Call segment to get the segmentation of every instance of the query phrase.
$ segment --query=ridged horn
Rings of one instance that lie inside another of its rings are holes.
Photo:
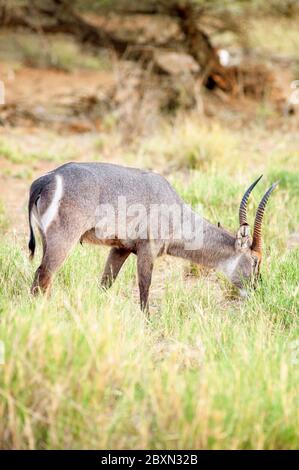
[[[263,175],[262,175],[255,181],[254,181],[246,191],[242,198],[239,210],[239,220],[240,226],[244,224],[247,224],[247,205],[249,196],[256,185],[259,182]]]
[[[256,214],[254,225],[253,235],[253,239],[251,249],[255,251],[256,252],[261,254],[262,248],[262,239],[261,234],[262,224],[265,208],[269,198],[271,194],[279,183],[279,181],[278,181],[271,185],[271,186],[264,195],[258,207]]]

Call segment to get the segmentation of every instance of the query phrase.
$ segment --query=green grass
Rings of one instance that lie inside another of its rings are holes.
[[[58,163],[72,159],[89,159],[97,152],[101,160],[118,159],[119,163],[152,168],[165,174],[185,200],[213,222],[236,231],[238,207],[243,190],[262,172],[264,177],[252,194],[249,204],[249,220],[253,221],[254,211],[266,188],[279,178],[280,182],[268,205],[263,229],[264,241],[263,282],[245,302],[232,298],[230,285],[221,275],[203,273],[178,259],[163,258],[156,262],[150,298],[152,315],[149,323],[139,309],[135,257],[130,257],[112,289],[105,293],[98,286],[108,249],[78,245],[55,279],[51,297],[34,299],[28,293],[40,256],[40,244],[33,264],[29,263],[25,236],[13,231],[15,221],[5,205],[5,193],[0,202],[0,340],[5,348],[5,363],[0,365],[0,448],[33,449],[71,448],[160,449],[298,449],[299,435],[299,299],[298,280],[299,248],[288,250],[289,236],[299,233],[299,173],[298,142],[287,126],[266,128],[266,120],[277,118],[271,107],[262,102],[256,111],[256,123],[249,122],[238,128],[188,114],[124,149],[113,113],[104,120],[104,132],[98,136],[64,138],[55,134],[52,140],[40,132],[37,141],[20,138],[18,134],[0,139],[1,173],[16,186],[19,179],[31,179],[37,171],[35,165],[44,161]],[[109,67],[106,57],[95,57],[82,51],[66,36],[45,36],[5,32],[0,38],[0,58],[14,63],[42,67],[55,67],[70,71],[77,68],[99,70]],[[267,17],[255,17],[249,32],[250,45],[266,56],[277,54],[296,59],[299,45],[297,21],[277,20]],[[18,204],[25,206],[25,196]]]
[[[80,47],[70,35],[56,34],[34,34],[26,32],[14,32],[4,31],[0,36],[0,59],[17,64],[24,64],[28,66],[39,68],[46,68],[46,67],[58,69],[70,72],[77,69],[98,70],[106,70],[111,68],[107,56],[102,52],[98,52],[96,56],[90,52],[81,49]]]
[[[130,258],[112,289],[106,293],[99,289],[99,278],[108,250],[89,246],[77,247],[56,278],[50,298],[32,299],[28,293],[34,270],[38,264],[39,253],[33,267],[29,262],[23,238],[12,240],[2,237],[0,244],[0,337],[6,347],[5,364],[0,367],[0,439],[2,448],[130,448],[174,449],[181,448],[219,449],[298,449],[299,391],[299,370],[295,349],[299,336],[299,310],[298,277],[299,249],[288,252],[285,244],[296,222],[298,198],[298,179],[293,160],[285,168],[271,170],[249,205],[252,212],[264,190],[274,176],[281,178],[281,187],[275,192],[267,209],[264,228],[265,256],[262,270],[263,283],[247,301],[230,300],[228,284],[211,276],[185,278],[185,264],[175,259],[158,259],[151,292],[152,317],[149,323],[139,309],[137,298],[135,257]],[[243,187],[230,172],[223,176],[211,169],[205,173],[193,171],[186,186],[180,173],[171,178],[183,197],[193,205],[202,204],[206,215],[216,222],[219,217],[225,226],[236,229],[238,204]],[[252,173],[248,177],[250,181],[257,175]]]
[[[24,157],[20,151],[16,148],[7,143],[5,139],[1,138],[0,143],[0,156],[9,161],[13,163],[19,163],[23,162],[24,158]]]
[[[9,226],[9,222],[5,209],[4,203],[0,198],[0,229],[1,233],[5,233]]]
[[[282,55],[290,57],[297,58],[297,52],[299,45],[299,40],[297,32],[297,28],[298,18],[291,19],[280,17],[279,22],[276,17],[266,16],[265,17],[255,18],[250,20],[251,25],[250,43],[252,47],[258,48],[261,52],[266,53]]]
[[[72,159],[72,157],[76,156],[76,149],[66,146],[58,151],[54,150],[51,151],[46,148],[42,150],[31,152],[33,151],[28,151],[28,145],[25,143],[16,142],[1,136],[0,141],[0,158],[17,165],[20,164],[25,164],[29,166],[25,169],[30,177],[30,166],[37,162],[55,162],[60,163],[64,161]],[[20,173],[18,177],[22,178],[26,176],[25,171],[23,175]],[[7,171],[4,166],[3,172]],[[46,147],[49,147],[48,142]]]
[[[212,126],[202,122],[198,119],[192,119],[188,116],[175,125],[166,125],[164,129],[145,141],[140,150],[143,159],[150,159],[151,163],[161,160],[161,154],[166,162],[170,167],[206,170],[224,161],[229,165],[236,162],[238,153],[239,137],[237,133],[229,130],[215,123]]]

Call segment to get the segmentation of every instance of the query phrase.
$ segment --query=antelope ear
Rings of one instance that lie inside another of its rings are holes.
[[[235,249],[238,251],[244,251],[248,250],[251,246],[252,241],[250,235],[250,228],[248,224],[242,224],[239,229],[236,236]]]

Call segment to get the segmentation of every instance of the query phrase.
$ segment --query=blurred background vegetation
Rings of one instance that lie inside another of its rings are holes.
[[[5,90],[4,104],[0,105],[0,339],[6,346],[6,364],[0,367],[0,448],[241,448],[298,448],[299,393],[298,364],[292,361],[299,335],[298,255],[299,233],[299,102],[297,82],[299,78],[299,2],[294,0],[183,1],[109,0],[0,0],[0,78]],[[33,274],[39,260],[40,244],[34,266],[29,264],[27,249],[27,193],[31,180],[63,163],[71,161],[103,161],[152,169],[165,175],[183,198],[213,222],[236,231],[240,198],[248,184],[263,172],[264,177],[249,201],[250,218],[267,185],[279,179],[280,183],[267,208],[264,227],[263,283],[247,302],[236,300],[223,277],[166,257],[157,260],[151,291],[151,323],[146,322],[138,308],[134,258],[130,259],[114,288],[107,293],[98,289],[97,280],[105,262],[106,250],[79,245],[57,276],[51,299],[33,300],[28,294]]]
[[[299,36],[298,32],[299,2],[291,0],[278,1],[244,0],[230,1],[208,0],[161,0],[155,1],[97,0],[77,1],[55,0],[11,0],[0,2],[0,71],[5,90],[5,102],[0,107],[0,166],[4,205],[23,231],[26,227],[24,213],[27,186],[33,177],[60,163],[71,160],[103,160],[155,169],[174,179],[186,178],[193,171],[227,174],[247,184],[249,174],[262,171],[286,172],[283,181],[292,181],[297,178],[289,172],[298,154],[298,114]],[[19,195],[23,195],[24,203],[19,205]]]
[[[297,32],[298,2],[289,0],[264,2],[259,0],[227,1],[209,0],[163,0],[153,1],[97,0],[69,2],[65,0],[12,0],[1,3],[0,20],[3,27],[0,36],[0,58],[15,65],[7,72],[10,78],[23,65],[33,68],[72,73],[76,71],[102,72],[102,76],[86,77],[85,86],[68,88],[69,92],[61,92],[59,86],[48,96],[46,83],[39,100],[30,92],[31,107],[25,102],[29,94],[9,98],[0,115],[2,121],[14,125],[23,120],[30,119],[38,124],[55,125],[93,129],[104,123],[121,123],[128,136],[152,131],[162,117],[172,117],[182,110],[196,110],[207,115],[215,113],[215,108],[232,110],[236,107],[251,110],[256,105],[257,113],[268,115],[275,112],[289,114],[295,111],[289,100],[290,84],[298,74],[297,52],[299,39]],[[140,117],[136,125],[136,112]]]
[[[64,0],[10,0],[0,2],[0,72],[5,91],[5,101],[0,107],[0,167],[3,192],[0,197],[3,206],[24,231],[25,191],[33,177],[60,163],[71,160],[103,160],[155,169],[174,179],[189,178],[192,171],[220,173],[247,183],[249,174],[259,171],[272,171],[281,175],[284,182],[292,182],[296,176],[291,173],[298,151],[298,114],[299,36],[298,32],[299,2],[292,0],[277,1],[245,0],[230,1],[208,0],[132,0],[78,0],[71,2]],[[23,204],[19,204],[20,194],[24,200]]]

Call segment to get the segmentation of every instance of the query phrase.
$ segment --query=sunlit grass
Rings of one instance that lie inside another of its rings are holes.
[[[163,125],[156,131],[124,145],[118,126],[117,115],[112,113],[103,118],[103,131],[94,135],[61,135],[40,130],[21,132],[4,129],[0,142],[0,175],[17,185],[17,179],[30,180],[45,162],[55,165],[71,160],[104,160],[153,169],[166,175],[182,197],[208,219],[235,232],[238,227],[238,206],[245,188],[263,172],[264,177],[251,195],[248,209],[249,221],[253,222],[256,208],[266,189],[276,180],[281,181],[267,207],[263,226],[264,256],[262,267],[262,282],[246,301],[232,298],[230,284],[220,275],[203,271],[175,258],[163,258],[156,262],[150,296],[151,317],[149,322],[139,309],[135,256],[130,256],[112,289],[106,292],[100,289],[99,283],[108,249],[83,245],[77,247],[55,278],[51,297],[33,299],[28,292],[41,255],[40,242],[33,265],[28,260],[27,239],[13,231],[15,221],[5,205],[6,193],[0,195],[0,339],[5,348],[5,363],[0,365],[0,448],[32,449],[77,448],[136,449],[298,449],[299,431],[299,299],[298,280],[299,248],[289,249],[289,237],[299,234],[299,167],[298,138],[288,130],[291,121],[285,120],[283,129],[277,126],[269,131],[264,124],[268,118],[275,120],[279,115],[264,101],[256,108],[256,121],[237,127],[218,121],[189,113]],[[111,67],[105,56],[89,54],[67,36],[53,35],[42,36],[25,32],[11,33],[0,34],[0,59],[14,63],[14,69],[24,64],[34,67],[53,67],[71,72],[78,68],[101,70]],[[256,16],[247,20],[249,44],[262,57],[281,55],[297,61],[299,44],[298,21]],[[234,45],[235,38],[230,36],[226,46]],[[25,195],[18,205],[25,206]]]
[[[270,53],[276,55],[280,54],[297,59],[297,52],[299,47],[298,24],[298,19],[296,18],[292,19],[280,17],[278,22],[277,18],[269,16],[268,16],[251,19],[250,38],[250,43],[252,47],[257,47],[260,51]]]
[[[5,233],[9,226],[9,221],[6,212],[4,204],[4,203],[1,198],[0,201],[0,231],[3,233]]]
[[[0,239],[0,339],[6,347],[5,364],[0,367],[0,424],[1,448],[151,448],[156,449],[199,448],[245,449],[260,448],[298,448],[299,372],[295,347],[299,336],[298,250],[287,252],[286,242],[292,227],[291,220],[296,211],[298,178],[290,169],[281,172],[282,187],[275,192],[267,210],[264,230],[265,258],[262,271],[263,282],[247,301],[231,300],[228,294],[229,286],[214,276],[185,277],[185,263],[169,258],[158,260],[151,290],[152,319],[148,323],[138,307],[135,256],[131,256],[112,289],[106,293],[99,288],[99,281],[107,250],[85,245],[77,247],[56,278],[50,298],[33,299],[27,294],[38,259],[31,266],[23,240]],[[221,216],[221,222],[234,230],[237,226],[237,208],[243,187],[228,174],[222,178],[213,172],[194,171],[184,186],[179,173],[172,180],[183,197],[193,205],[200,203],[211,220]],[[265,187],[258,189],[249,208],[252,212]],[[265,175],[264,187],[269,183],[274,175]],[[289,211],[283,211],[287,200]]]
[[[108,70],[111,66],[107,58],[102,51],[96,55],[80,48],[80,47],[70,35],[56,34],[35,34],[28,32],[16,32],[12,33],[7,31],[0,33],[0,59],[18,64],[22,63],[32,67],[51,67],[70,72],[77,69],[102,70]]]
[[[59,151],[58,152],[52,144],[53,151],[49,150],[49,143],[47,142],[47,149],[46,146],[41,150],[35,151],[28,151],[28,146],[27,142],[20,142],[16,140],[0,137],[0,158],[3,162],[3,159],[11,163],[16,164],[24,164],[31,165],[37,162],[55,162],[59,163],[70,159],[73,154],[75,154],[74,150],[67,147],[67,146]],[[5,169],[5,163],[0,165]],[[30,167],[26,170],[30,172]]]
[[[216,123],[210,125],[207,123],[203,123],[198,119],[191,119],[187,117],[185,119],[181,119],[174,125],[166,125],[161,133],[161,130],[151,137],[147,138],[139,151],[143,159],[150,160],[152,164],[162,159],[172,168],[206,169],[217,166],[219,162],[224,161],[228,165],[236,163],[238,152],[238,135],[234,132],[222,127]]]

